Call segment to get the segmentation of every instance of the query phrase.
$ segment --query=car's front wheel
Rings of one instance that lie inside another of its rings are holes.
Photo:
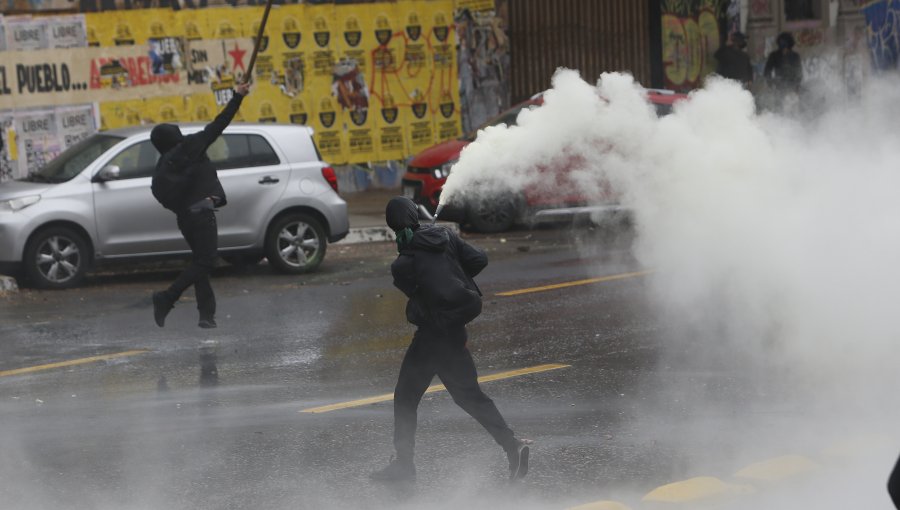
[[[290,213],[277,219],[268,229],[266,241],[266,256],[270,264],[280,272],[295,274],[305,273],[315,270],[323,260],[326,250],[326,237],[324,228],[319,220],[307,214],[301,213]]]
[[[518,203],[513,193],[504,193],[494,196],[475,198],[468,203],[466,217],[473,231],[484,233],[496,233],[508,230],[515,224],[519,211]]]
[[[40,288],[55,289],[63,289],[75,287],[83,281],[87,270],[90,258],[88,243],[81,234],[69,227],[49,227],[40,231],[31,238],[26,247],[23,262],[28,281],[33,285]]]

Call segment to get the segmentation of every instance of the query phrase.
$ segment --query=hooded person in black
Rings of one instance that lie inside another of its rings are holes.
[[[373,473],[371,478],[384,481],[415,480],[415,470],[413,458],[418,404],[435,375],[439,377],[456,403],[480,423],[506,452],[512,479],[524,477],[528,470],[529,441],[517,439],[492,401],[479,387],[475,365],[467,346],[466,324],[477,316],[481,309],[480,292],[473,279],[488,263],[484,252],[464,242],[453,232],[441,226],[419,225],[417,206],[405,196],[389,200],[386,210],[387,225],[396,233],[399,254],[391,267],[394,283],[409,299],[406,309],[407,320],[418,327],[404,357],[394,394],[394,442],[396,456],[387,467]]]
[[[890,476],[888,482],[888,491],[895,508],[900,509],[900,459],[898,459]]]
[[[160,164],[167,163],[186,176],[185,187],[178,196],[177,204],[172,208],[176,214],[178,226],[192,253],[192,262],[165,291],[153,292],[154,319],[159,328],[164,326],[166,316],[187,288],[194,285],[200,319],[198,325],[202,328],[215,328],[216,301],[209,279],[217,254],[217,226],[214,210],[227,204],[226,195],[217,176],[216,170],[206,153],[207,149],[219,137],[235,116],[244,97],[249,91],[249,83],[236,85],[233,97],[219,115],[200,132],[184,136],[177,125],[163,124],[155,126],[151,132],[151,141],[161,155]]]

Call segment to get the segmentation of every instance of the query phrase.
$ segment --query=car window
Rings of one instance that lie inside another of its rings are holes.
[[[271,145],[261,135],[241,134],[227,134],[222,136],[208,148],[207,154],[218,170],[276,165],[281,162]]]
[[[108,164],[118,166],[120,170],[119,180],[146,177],[150,177],[159,157],[159,154],[150,141],[143,141],[125,149],[114,157]]]
[[[82,172],[92,162],[108,150],[123,140],[122,137],[100,134],[96,134],[77,143],[67,149],[36,172],[31,173],[23,180],[35,182],[48,182],[55,183],[66,182]]]

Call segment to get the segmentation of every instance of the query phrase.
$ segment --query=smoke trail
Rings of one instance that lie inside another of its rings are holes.
[[[575,71],[562,70],[555,75],[542,107],[520,113],[517,126],[488,127],[463,152],[443,191],[443,203],[477,195],[557,185],[553,167],[570,166],[570,180],[596,203],[609,200],[608,184],[618,192],[618,200],[633,210],[638,227],[637,255],[646,266],[656,269],[655,296],[685,320],[704,320],[712,306],[727,318],[728,338],[736,344],[753,343],[744,350],[786,357],[828,380],[837,373],[886,377],[890,358],[899,353],[900,322],[892,309],[900,300],[900,221],[900,201],[894,196],[900,187],[900,147],[892,133],[900,111],[900,89],[888,83],[873,83],[858,105],[841,105],[810,123],[769,115],[756,116],[753,97],[732,81],[714,80],[676,106],[673,114],[660,119],[630,75],[604,74],[596,87],[584,82]]]
[[[790,444],[820,451],[830,439],[895,430],[900,412],[894,389],[900,387],[900,315],[896,311],[900,301],[900,148],[895,131],[900,114],[900,88],[895,77],[870,81],[855,102],[836,100],[824,88],[809,96],[818,99],[807,118],[756,113],[753,96],[731,81],[712,79],[664,118],[658,117],[631,76],[604,73],[596,86],[584,82],[575,71],[558,71],[541,107],[520,113],[517,126],[487,128],[464,150],[444,189],[443,202],[559,186],[554,168],[569,168],[571,182],[596,205],[610,200],[609,186],[616,191],[614,197],[633,212],[637,237],[633,251],[643,265],[654,270],[649,289],[665,329],[663,363],[679,366],[685,350],[708,357],[687,370],[700,369],[730,358],[723,366],[740,367],[749,380],[765,381],[783,405],[805,410],[785,428],[781,443],[734,445],[735,458]],[[887,447],[851,474],[869,482],[849,489],[876,507],[887,502],[882,485],[897,450]],[[755,417],[741,411],[741,402],[708,402],[698,394],[691,402],[697,413],[728,414],[749,431]],[[839,508],[832,492],[812,489],[802,495],[806,502],[819,501],[821,508]],[[691,395],[696,387],[671,388],[672,396]],[[695,437],[716,435],[701,425]],[[665,423],[664,415],[636,424]],[[805,507],[790,500],[779,508]],[[666,409],[648,409],[652,416]]]

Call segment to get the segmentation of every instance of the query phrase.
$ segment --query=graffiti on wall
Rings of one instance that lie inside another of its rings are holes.
[[[456,23],[459,40],[459,54],[461,89],[461,99],[463,111],[463,129],[467,132],[476,128],[509,106],[509,68],[510,64],[509,41],[503,26],[503,19],[492,11],[484,13],[463,10],[457,14]]]
[[[877,70],[898,70],[898,55],[900,55],[900,0],[880,0],[861,7],[866,17],[868,43],[873,67]]]
[[[722,27],[727,26],[726,9],[731,2],[727,0],[664,0],[662,14],[662,31],[664,75],[666,87],[677,90],[687,90],[697,87],[704,77],[715,70],[716,63],[713,55],[723,40]]]

